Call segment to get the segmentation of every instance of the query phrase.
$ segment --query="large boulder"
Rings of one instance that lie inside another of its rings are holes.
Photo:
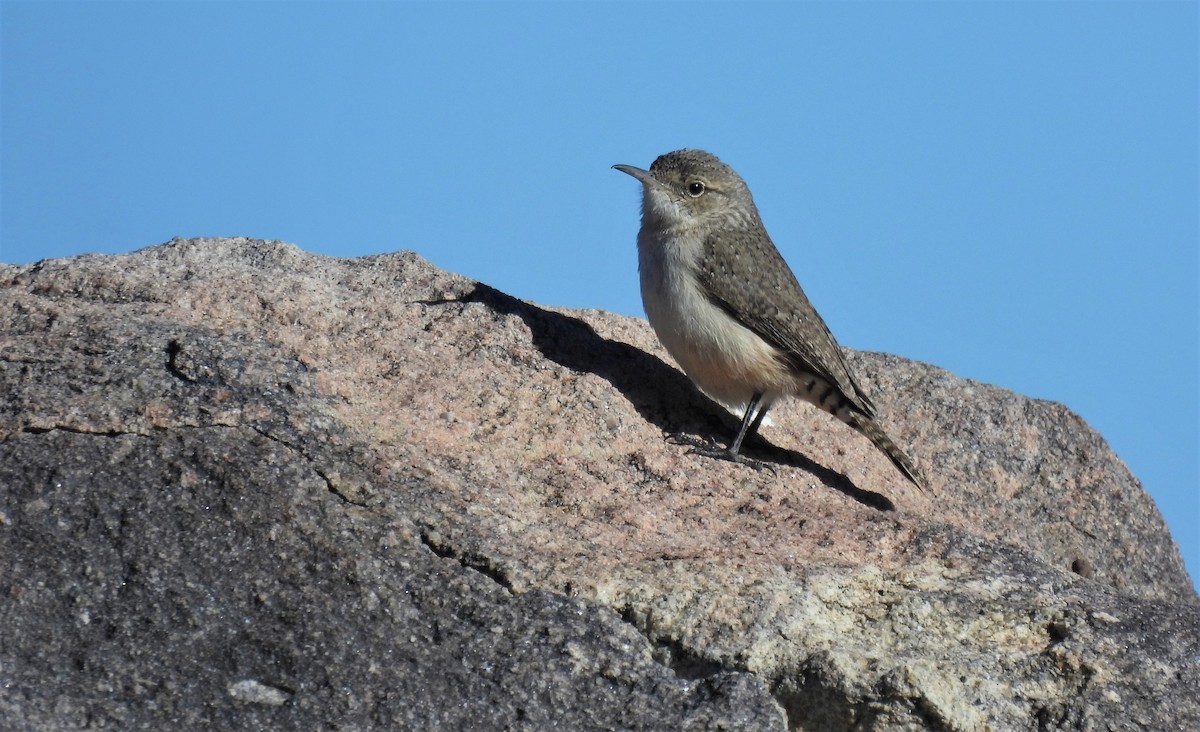
[[[0,266],[0,568],[0,718],[15,728],[184,728],[631,729],[985,729],[1200,728],[1200,604],[1154,503],[1097,434],[1067,409],[888,355],[849,353],[888,429],[929,478],[928,493],[911,486],[865,439],[805,404],[783,404],[747,451],[758,467],[704,458],[690,447],[730,434],[737,420],[703,396],[667,360],[644,321],[593,311],[540,307],[432,266],[410,253],[335,260],[280,243],[245,239],[194,239],[121,254]]]

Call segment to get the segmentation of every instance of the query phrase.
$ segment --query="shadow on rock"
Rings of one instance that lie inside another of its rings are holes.
[[[460,298],[424,301],[427,305],[477,302],[496,312],[520,317],[531,331],[533,343],[545,357],[572,371],[592,373],[608,381],[628,399],[642,417],[666,433],[721,436],[735,434],[740,424],[727,410],[702,394],[685,375],[659,358],[629,344],[604,338],[581,319],[549,311],[518,299],[482,283],[476,283],[474,289]],[[886,496],[858,488],[846,476],[820,465],[798,452],[775,446],[759,434],[746,443],[746,450],[767,461],[797,467],[813,474],[827,486],[866,506],[879,510],[894,511],[894,505]]]

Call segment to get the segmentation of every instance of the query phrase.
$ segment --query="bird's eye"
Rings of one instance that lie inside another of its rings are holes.
[[[687,191],[688,195],[694,198],[698,197],[704,193],[705,189],[705,185],[699,181],[692,181],[687,187]]]

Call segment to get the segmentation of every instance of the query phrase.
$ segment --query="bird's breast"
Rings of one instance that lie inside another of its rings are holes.
[[[702,239],[683,232],[647,231],[644,226],[638,240],[640,281],[643,302],[649,321],[663,345],[689,376],[709,395],[730,406],[745,404],[753,393],[782,391],[790,379],[777,350],[709,299],[698,279],[698,263],[703,251]]]

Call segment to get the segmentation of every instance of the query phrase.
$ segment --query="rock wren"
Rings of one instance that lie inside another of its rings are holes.
[[[851,374],[841,349],[768,235],[746,184],[733,169],[708,152],[686,149],[659,156],[647,170],[627,165],[612,166],[638,179],[643,185],[642,221],[637,240],[642,298],[649,321],[665,348],[703,392],[732,408],[745,407],[740,430],[723,455],[736,460],[744,439],[756,432],[769,408],[781,397],[794,396],[826,411],[867,437],[919,489],[923,481],[914,463],[877,424],[873,404]]]

